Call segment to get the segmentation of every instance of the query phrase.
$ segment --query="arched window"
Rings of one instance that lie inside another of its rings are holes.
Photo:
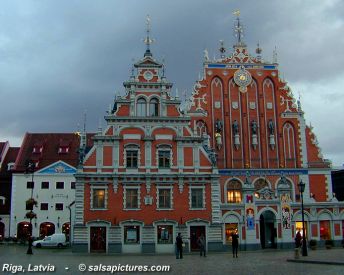
[[[150,100],[149,109],[149,116],[158,116],[159,114],[159,101],[155,98],[154,98]]]
[[[269,185],[266,179],[265,178],[261,178],[257,180],[254,184],[255,190],[258,191],[264,188],[265,187],[269,187]]]
[[[242,199],[242,188],[241,184],[238,180],[232,179],[227,185],[227,203],[241,203]]]
[[[139,98],[137,101],[137,116],[146,116],[146,100],[143,98]]]

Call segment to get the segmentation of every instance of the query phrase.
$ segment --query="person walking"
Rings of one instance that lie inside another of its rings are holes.
[[[206,256],[206,242],[203,232],[199,237],[197,242],[199,246],[200,250],[200,256],[202,256],[202,254],[205,258]]]
[[[296,248],[300,248],[301,246],[301,241],[302,237],[300,231],[298,231],[295,238],[295,244]]]
[[[239,235],[237,234],[237,230],[234,231],[236,232],[233,232],[231,236],[232,236],[232,245],[233,259],[234,257],[238,258],[238,247],[239,243],[238,238],[239,240]]]
[[[181,233],[178,233],[178,236],[176,238],[176,259],[182,259],[183,257],[183,242],[182,238]]]

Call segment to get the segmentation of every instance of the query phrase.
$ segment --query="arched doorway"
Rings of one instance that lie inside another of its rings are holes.
[[[45,223],[41,223],[40,228],[40,237],[50,236],[51,235],[55,233],[55,225],[53,223],[49,222],[43,222]]]
[[[272,211],[268,210],[263,212],[260,216],[260,236],[261,246],[263,249],[270,248],[277,248],[277,243],[276,238],[277,240],[277,235],[276,224],[275,226],[276,220],[275,215]]]
[[[31,224],[28,222],[20,222],[17,226],[17,239],[20,240],[27,240],[28,236],[31,236],[32,232],[32,224]]]
[[[3,222],[0,222],[0,241],[4,239],[5,235],[4,237],[5,233],[5,226]]]
[[[67,223],[64,223],[62,226],[62,234],[63,232],[66,236],[66,241],[69,242],[70,236],[70,225],[67,221]]]

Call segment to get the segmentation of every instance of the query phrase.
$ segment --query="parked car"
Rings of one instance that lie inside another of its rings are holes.
[[[67,245],[66,238],[65,234],[57,233],[49,236],[47,236],[42,240],[38,240],[33,242],[33,246],[38,247],[36,248],[47,247],[56,247],[60,248]]]

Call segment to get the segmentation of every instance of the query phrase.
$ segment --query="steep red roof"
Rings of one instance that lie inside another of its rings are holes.
[[[77,167],[79,161],[78,152],[80,141],[80,139],[78,135],[74,133],[26,133],[15,165],[15,171],[25,171],[28,161],[32,160],[38,165],[34,170],[38,170],[60,160],[65,162],[73,167]],[[87,134],[87,144],[90,145],[93,134]],[[59,149],[63,147],[63,151]]]
[[[10,147],[5,157],[0,170],[0,174],[6,173],[10,171],[7,171],[8,167],[7,168],[8,163],[13,163],[15,162],[19,152],[20,148],[18,147]]]

